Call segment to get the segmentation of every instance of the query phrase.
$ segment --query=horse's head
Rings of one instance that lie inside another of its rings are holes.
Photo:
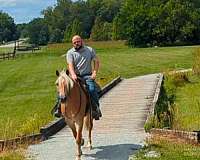
[[[72,79],[67,75],[67,72],[63,70],[64,71],[58,72],[60,71],[56,71],[56,74],[58,77],[55,83],[57,87],[58,97],[61,102],[62,103],[66,102],[67,98],[70,93],[70,92],[73,87],[74,83]]]

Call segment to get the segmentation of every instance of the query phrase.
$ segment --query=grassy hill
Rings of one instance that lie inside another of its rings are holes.
[[[60,70],[66,67],[65,56],[63,56],[71,46],[71,44],[53,44],[43,48],[38,54],[24,54],[13,60],[5,61],[0,61],[0,131],[0,139],[12,137],[17,135],[28,134],[34,132],[38,132],[40,127],[52,120],[53,118],[49,113],[55,102],[56,96],[56,91],[54,83],[56,79],[55,72],[56,68]],[[191,68],[192,60],[192,55],[193,49],[197,46],[189,47],[142,48],[129,48],[123,44],[120,40],[119,42],[88,42],[86,43],[95,48],[98,56],[100,57],[101,65],[97,80],[100,84],[102,86],[118,75],[127,78],[152,73],[162,72],[170,68],[172,69]]]

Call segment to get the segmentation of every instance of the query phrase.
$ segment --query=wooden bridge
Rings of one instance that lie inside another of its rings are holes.
[[[153,104],[154,99],[156,91],[161,75],[159,74],[152,74],[123,80],[115,87],[112,89],[101,98],[100,101],[101,108],[103,115],[102,119],[94,122],[93,136],[93,148],[90,152],[85,148],[83,148],[83,153],[82,160],[128,160],[130,155],[131,155],[145,144],[145,139],[147,135],[144,130],[144,124],[150,111]],[[39,144],[30,146],[28,149],[27,155],[33,157],[37,160],[75,160],[75,142],[72,136],[71,130],[67,126],[49,139]],[[84,131],[84,137],[87,135]]]

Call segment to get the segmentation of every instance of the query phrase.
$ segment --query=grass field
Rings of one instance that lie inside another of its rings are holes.
[[[131,158],[128,160],[200,160],[200,147],[196,145],[187,144],[182,142],[177,143],[178,141],[177,139],[171,140],[164,138],[157,137],[152,139],[148,142],[149,146],[142,149],[135,155]],[[153,152],[155,154],[149,154]],[[156,157],[153,156],[157,155],[156,156]]]
[[[175,112],[175,119],[172,127],[175,129],[190,131],[195,131],[200,130],[200,91],[199,93],[200,87],[200,77],[194,75],[190,75],[189,78],[189,83],[187,83],[183,86],[177,88],[176,95],[176,99],[174,108]]]
[[[24,54],[13,60],[1,61],[0,64],[0,111],[0,139],[8,138],[16,136],[16,135],[29,134],[33,132],[38,132],[40,127],[52,120],[53,118],[49,113],[55,102],[56,94],[55,84],[54,83],[56,79],[55,73],[56,69],[66,68],[65,57],[63,55],[71,46],[71,44],[54,44],[43,48],[39,54]],[[99,72],[97,81],[103,86],[104,85],[115,77],[119,75],[126,78],[152,73],[162,72],[168,69],[174,69],[191,68],[192,62],[192,54],[193,50],[197,46],[187,47],[145,48],[129,48],[123,44],[120,40],[119,42],[88,42],[89,45],[95,48],[101,61],[100,71]]]
[[[14,49],[13,47],[8,47],[6,48],[0,47],[0,54],[7,53],[11,53],[15,50]]]
[[[0,153],[0,160],[25,160],[26,159],[24,155],[25,155],[24,150],[20,149],[22,150],[12,151],[6,151],[2,153]]]

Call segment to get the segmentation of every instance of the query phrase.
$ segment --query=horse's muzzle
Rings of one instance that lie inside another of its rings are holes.
[[[59,99],[61,103],[62,103],[66,102],[67,98],[66,96],[61,96],[63,95],[59,96]]]

